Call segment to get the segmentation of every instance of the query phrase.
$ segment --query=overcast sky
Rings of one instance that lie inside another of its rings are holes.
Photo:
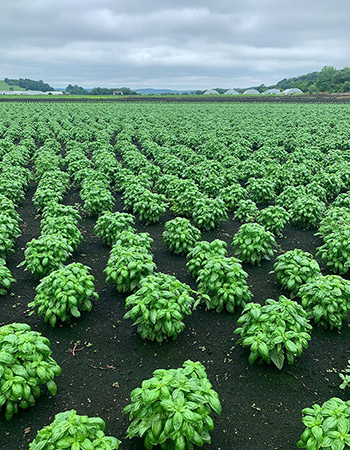
[[[112,87],[127,86],[132,88],[153,87],[184,89],[220,87],[246,87],[263,83],[269,85],[283,78],[318,70],[325,65],[333,65],[339,68],[350,65],[350,8],[348,0],[216,0],[172,0],[2,0],[0,10],[0,77],[42,79],[55,87],[64,87],[69,83],[81,85],[85,87],[102,86]]]

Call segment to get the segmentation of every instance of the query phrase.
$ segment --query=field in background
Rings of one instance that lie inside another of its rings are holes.
[[[123,319],[126,295],[117,293],[114,285],[106,284],[104,273],[110,250],[94,233],[96,218],[87,214],[74,175],[63,199],[64,205],[78,205],[84,216],[79,224],[85,239],[67,263],[75,261],[91,266],[100,298],[90,311],[68,325],[52,328],[36,315],[28,316],[28,303],[33,300],[38,280],[18,265],[23,260],[26,243],[40,235],[41,214],[32,203],[37,184],[33,159],[27,165],[33,175],[24,199],[19,204],[18,211],[23,221],[14,252],[9,254],[7,265],[18,282],[0,302],[0,325],[23,321],[50,339],[54,358],[62,366],[62,376],[57,378],[58,392],[54,398],[44,393],[33,407],[19,412],[10,422],[0,421],[0,448],[26,450],[38,430],[49,423],[57,412],[74,408],[81,414],[103,417],[107,424],[107,433],[122,439],[122,450],[143,449],[141,439],[124,440],[128,419],[121,412],[129,401],[130,392],[159,368],[178,368],[187,359],[202,362],[222,402],[223,412],[220,417],[213,415],[215,425],[211,446],[203,446],[207,450],[293,449],[302,432],[301,409],[316,403],[321,403],[333,396],[347,398],[340,389],[338,372],[344,369],[349,355],[350,329],[348,320],[341,331],[324,331],[314,327],[309,347],[293,366],[285,365],[281,371],[265,364],[248,365],[248,351],[240,346],[233,334],[241,308],[234,313],[208,311],[202,303],[185,321],[186,329],[176,340],[159,344],[141,339],[131,321]],[[306,184],[316,178],[322,185],[321,172],[337,161],[349,167],[350,133],[350,105],[248,104],[158,104],[152,100],[171,101],[170,97],[102,98],[111,101],[89,104],[93,99],[87,96],[86,103],[56,103],[56,98],[38,98],[39,102],[23,103],[23,97],[17,101],[0,103],[0,143],[12,147],[20,146],[28,137],[33,139],[36,152],[42,147],[59,148],[57,154],[63,158],[62,172],[69,170],[65,159],[72,148],[83,149],[93,170],[109,173],[99,165],[98,151],[104,148],[111,154],[118,169],[110,178],[109,188],[115,201],[113,211],[124,211],[122,174],[128,173],[150,181],[150,191],[155,192],[158,178],[168,175],[193,181],[203,195],[215,198],[220,196],[222,185],[239,184],[245,188],[250,177],[273,179],[276,184],[276,194],[271,203],[291,183]],[[297,247],[314,254],[323,241],[315,229],[303,230],[289,223],[277,239],[278,247],[273,259],[258,266],[243,263],[254,302],[264,303],[266,299],[288,294],[277,284],[275,275],[270,273],[277,256]],[[177,216],[169,207],[158,223],[145,226],[136,213],[136,231],[149,233],[154,240],[151,248],[158,271],[175,276],[197,290],[197,285],[186,268],[186,257],[172,254],[161,240],[165,222]],[[221,239],[228,244],[229,256],[233,255],[231,240],[241,225],[230,209],[226,220],[211,231],[202,231],[202,240]],[[221,101],[225,96],[205,98],[201,97],[174,97],[176,101]],[[247,99],[243,96],[237,101],[266,101],[264,97]],[[85,101],[85,97],[70,96],[68,100]],[[331,273],[319,259],[323,274]],[[326,202],[329,209],[335,197],[329,196]],[[298,102],[299,98],[284,98],[280,100]],[[171,206],[173,196],[164,191]],[[128,158],[127,150],[134,152],[135,158]],[[74,345],[81,350],[74,355]],[[342,192],[350,190],[344,185]]]

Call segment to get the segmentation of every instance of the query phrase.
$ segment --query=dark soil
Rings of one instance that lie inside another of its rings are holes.
[[[159,344],[141,340],[130,320],[123,320],[125,296],[118,295],[112,285],[106,285],[103,271],[106,265],[109,251],[94,234],[95,219],[84,218],[81,223],[84,234],[84,241],[72,258],[91,267],[96,280],[96,289],[100,296],[91,313],[86,313],[78,320],[67,326],[52,328],[35,315],[29,318],[27,304],[33,299],[38,281],[22,268],[15,268],[23,259],[23,252],[27,242],[40,234],[39,221],[31,200],[36,185],[31,184],[25,200],[18,210],[23,220],[23,233],[17,242],[16,250],[8,259],[8,266],[17,280],[10,294],[1,299],[1,325],[13,322],[26,322],[50,339],[54,358],[62,366],[63,374],[57,379],[58,391],[55,397],[49,396],[45,389],[34,407],[20,412],[10,422],[6,422],[2,413],[0,419],[0,450],[25,450],[38,430],[50,423],[56,413],[74,408],[81,414],[100,416],[107,422],[106,433],[122,439],[121,450],[143,449],[141,440],[135,439],[131,441],[124,439],[129,419],[121,413],[129,400],[129,393],[158,368],[177,368],[187,359],[198,360],[204,364],[214,388],[219,394],[223,408],[222,416],[214,416],[215,430],[212,434],[212,445],[204,448],[216,450],[294,449],[302,430],[301,411],[304,407],[323,402],[333,396],[347,398],[339,388],[339,378],[335,371],[343,370],[349,357],[350,327],[347,323],[341,332],[330,332],[314,329],[309,347],[293,366],[286,366],[280,371],[273,366],[248,364],[248,352],[236,343],[233,333],[240,310],[233,315],[226,312],[218,313],[199,307],[186,321],[186,330],[177,340]],[[161,240],[165,221],[174,217],[169,212],[157,225],[145,227],[137,223],[137,231],[148,231],[154,239],[153,251],[158,270],[176,276],[182,281],[196,287],[186,268],[186,258],[171,254]],[[245,269],[249,275],[249,283],[256,302],[263,302],[268,298],[276,299],[283,293],[270,272],[274,261],[265,261],[258,267],[246,265]],[[288,226],[279,240],[280,250],[299,248],[314,253],[321,240],[311,231],[304,231]],[[203,239],[222,239],[229,243],[240,224],[231,218],[216,230],[203,234]],[[69,204],[79,202],[78,192],[74,187],[64,199]],[[122,210],[123,205],[118,195],[116,210]]]

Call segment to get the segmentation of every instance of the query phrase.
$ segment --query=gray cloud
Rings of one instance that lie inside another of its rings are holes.
[[[350,60],[349,9],[347,0],[319,1],[309,0],[289,2],[282,0],[222,0],[218,2],[208,1],[131,0],[127,2],[112,0],[3,0],[1,7],[0,24],[0,77],[17,77],[40,78],[56,86],[64,86],[71,82],[90,87],[98,85],[109,86],[194,88],[246,86],[263,83],[271,84],[282,78],[318,70],[324,65],[332,64],[339,68],[348,65]]]

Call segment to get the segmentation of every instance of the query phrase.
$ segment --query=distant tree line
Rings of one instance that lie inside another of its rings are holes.
[[[256,89],[260,92],[264,92],[266,89],[275,88],[282,90],[290,88],[298,88],[307,93],[314,94],[327,92],[330,93],[337,93],[350,92],[350,67],[345,67],[339,70],[332,66],[324,66],[320,72],[314,72],[292,78],[284,78],[275,85],[267,86],[263,84],[251,87]],[[119,91],[124,95],[141,95],[127,87],[115,88],[110,88],[96,87],[90,90],[85,89],[81,86],[69,84],[65,90],[68,94],[83,95],[113,95],[114,91]],[[4,78],[4,81],[10,86],[18,86],[28,90],[53,91],[54,88],[41,80],[37,81],[23,78],[15,79]],[[219,94],[223,94],[228,88],[214,88]],[[205,90],[195,90],[192,94],[199,95],[204,94]],[[239,93],[243,93],[247,89],[235,88]],[[181,95],[189,95],[187,92]],[[171,92],[169,95],[173,95]]]
[[[55,89],[47,83],[46,83],[41,80],[37,81],[25,78],[13,79],[5,78],[4,81],[10,86],[18,86],[27,90],[41,91],[45,92],[50,91],[54,91]]]
[[[345,67],[339,70],[332,66],[324,66],[320,72],[314,72],[292,78],[287,78],[280,81],[275,85],[267,87],[262,85],[258,87],[259,91],[275,87],[282,90],[290,88],[298,88],[305,92],[312,94],[319,93],[337,93],[350,92],[350,67]]]
[[[90,90],[85,89],[82,87],[77,85],[73,85],[69,84],[66,88],[65,91],[70,94],[77,95],[113,95],[114,91],[119,91],[124,95],[138,95],[138,93],[126,87],[116,88],[108,88],[96,87]]]

